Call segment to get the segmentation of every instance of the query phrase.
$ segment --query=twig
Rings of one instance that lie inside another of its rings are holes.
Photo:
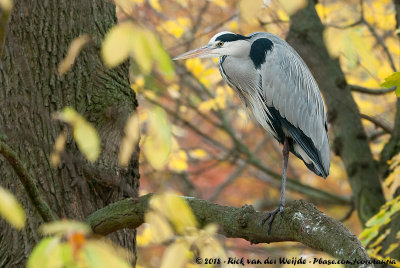
[[[42,197],[38,189],[35,181],[23,163],[14,150],[8,146],[5,142],[6,139],[3,134],[0,138],[0,153],[9,163],[16,173],[27,193],[32,202],[45,222],[54,221],[56,217],[52,210],[46,202]]]
[[[373,117],[363,114],[360,113],[361,118],[367,120],[371,122],[377,126],[381,128],[386,132],[388,133],[392,133],[392,128],[385,123],[381,121],[374,117]]]
[[[267,226],[260,226],[261,220],[265,217],[265,213],[255,211],[253,207],[246,205],[241,208],[222,206],[200,199],[189,197],[182,197],[189,204],[201,228],[211,223],[217,223],[220,227],[219,232],[227,237],[242,238],[253,244],[287,241],[297,241],[307,246],[327,253],[338,259],[351,261],[356,260],[370,261],[369,256],[355,235],[350,232],[342,223],[317,210],[314,205],[305,201],[294,201],[286,206],[283,214],[276,217],[272,225],[271,234],[267,235]],[[136,228],[144,223],[146,213],[152,194],[148,194],[137,199],[126,199],[112,204],[91,214],[86,221],[97,234],[105,235],[124,228]]]
[[[373,95],[380,95],[390,93],[395,91],[397,87],[395,86],[388,88],[384,88],[376,89],[366,88],[361,86],[355,85],[348,85],[348,89],[352,91],[357,92]]]
[[[247,162],[243,162],[239,164],[239,165],[230,175],[225,181],[218,186],[212,195],[208,200],[211,201],[215,201],[218,197],[221,192],[230,184],[237,179],[242,172],[243,172],[247,165]],[[266,137],[257,145],[253,153],[256,154],[258,153],[260,149],[262,149],[268,140],[268,137]]]

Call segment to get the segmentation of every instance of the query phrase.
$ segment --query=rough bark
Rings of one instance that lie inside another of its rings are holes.
[[[267,225],[261,226],[260,223],[265,216],[265,212],[256,212],[252,206],[245,205],[241,208],[222,206],[206,201],[190,197],[184,197],[190,206],[201,228],[211,223],[217,223],[220,227],[220,233],[228,237],[242,238],[254,244],[259,243],[267,243],[285,241],[298,241],[309,247],[326,252],[339,260],[347,260],[370,261],[369,257],[356,236],[349,231],[342,223],[329,217],[315,208],[312,204],[305,201],[294,201],[286,206],[283,216],[278,215],[272,225],[271,234],[267,236]],[[123,228],[136,228],[143,224],[149,200],[153,196],[149,194],[136,199],[126,199],[115,203],[95,212],[88,217],[86,221],[92,228],[95,233],[105,235]],[[353,267],[367,267],[361,265],[345,265]]]
[[[138,163],[136,155],[128,169],[118,168],[117,155],[125,121],[131,112],[135,110],[137,104],[134,92],[129,88],[127,63],[108,71],[101,63],[99,49],[102,37],[117,20],[113,1],[82,0],[78,1],[60,0],[16,0],[11,16],[8,32],[0,64],[0,132],[4,133],[8,138],[5,142],[16,154],[28,174],[37,186],[38,193],[58,218],[84,219],[92,212],[126,196],[136,197],[139,182]],[[0,267],[22,267],[32,248],[41,239],[36,229],[43,221],[27,194],[12,162],[0,155],[0,184],[11,190],[23,204],[28,217],[27,227],[23,231],[18,232],[9,227],[4,221],[0,221]],[[66,125],[52,119],[52,114],[68,105],[72,106],[92,123],[99,133],[102,143],[102,152],[99,160],[92,164],[88,163],[79,152],[73,139],[69,136],[60,168],[51,169],[49,158],[55,139],[62,129],[69,129]],[[70,42],[81,34],[89,34],[92,40],[83,50],[71,70],[65,75],[60,77],[57,73],[57,67],[65,55]],[[135,249],[135,230],[117,232],[112,237],[128,249]]]
[[[360,220],[364,223],[377,212],[384,201],[383,195],[379,178],[378,168],[372,156],[365,131],[362,125],[359,110],[349,90],[347,90],[347,83],[338,59],[330,57],[323,40],[323,34],[324,28],[317,14],[314,6],[315,0],[308,0],[307,6],[296,13],[291,18],[290,31],[287,40],[299,53],[311,69],[318,83],[323,94],[328,110],[328,120],[333,129],[334,138],[332,149],[343,160],[352,190],[353,196]]]

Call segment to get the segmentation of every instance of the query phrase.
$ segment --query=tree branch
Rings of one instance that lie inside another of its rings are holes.
[[[314,249],[323,251],[340,260],[370,260],[365,250],[355,235],[350,232],[342,223],[328,216],[316,209],[314,205],[305,201],[295,201],[286,206],[283,216],[277,216],[272,225],[271,235],[267,235],[267,225],[261,226],[260,223],[266,212],[256,212],[252,206],[246,205],[241,208],[222,206],[200,199],[189,197],[183,197],[189,204],[201,227],[211,223],[217,223],[220,227],[219,232],[227,237],[242,238],[254,244],[287,241],[296,241]],[[112,204],[91,214],[86,221],[97,234],[106,235],[124,228],[136,228],[144,223],[144,216],[152,194],[148,194],[135,200],[127,199]]]
[[[392,128],[384,122],[381,121],[374,117],[368,115],[362,114],[360,113],[361,118],[369,121],[374,124],[375,124],[375,126],[382,128],[384,131],[390,134],[392,132]]]
[[[348,89],[352,91],[357,92],[374,95],[380,95],[390,93],[395,91],[396,90],[396,86],[388,88],[376,89],[372,89],[359,86],[355,85],[348,85]]]
[[[28,171],[23,163],[14,150],[7,145],[4,141],[5,139],[4,135],[0,134],[0,150],[0,154],[7,160],[14,170],[19,178],[33,204],[36,208],[44,221],[48,222],[56,219],[55,215],[46,202],[42,197],[36,185],[35,181]]]

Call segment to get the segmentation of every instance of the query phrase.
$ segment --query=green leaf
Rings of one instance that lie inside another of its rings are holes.
[[[77,144],[79,149],[85,156],[88,160],[92,162],[96,161],[100,153],[100,139],[95,129],[92,124],[86,121],[84,117],[83,117],[71,107],[65,107],[62,111],[55,116],[57,120],[58,119],[64,121],[68,123],[72,126],[74,138]]]
[[[85,224],[81,222],[70,220],[60,220],[62,221],[57,221],[44,224],[40,227],[40,230],[42,234],[47,235],[64,235],[69,233],[78,232],[85,234],[89,234],[92,232],[91,231],[90,227]]]
[[[7,190],[1,187],[0,188],[0,216],[4,217],[13,227],[17,229],[21,229],[25,226],[26,218],[25,213],[22,207],[18,201],[14,196],[14,195]]]
[[[60,237],[49,237],[41,240],[38,245],[34,248],[27,262],[27,268],[37,268],[58,267],[63,267],[62,248],[60,242]]]
[[[385,78],[385,82],[380,85],[387,88],[389,88],[394,86],[398,87],[397,88],[395,92],[398,97],[400,97],[400,72],[394,72],[393,74]]]
[[[171,59],[169,55],[165,50],[159,41],[153,33],[147,30],[144,34],[151,51],[152,51],[155,60],[159,69],[167,79],[171,79],[175,74],[173,64]]]

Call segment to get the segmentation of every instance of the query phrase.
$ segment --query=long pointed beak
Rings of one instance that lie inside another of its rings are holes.
[[[182,54],[172,59],[175,60],[186,59],[198,57],[200,58],[209,56],[211,54],[212,48],[210,45],[206,45],[197,49],[192,50]]]

